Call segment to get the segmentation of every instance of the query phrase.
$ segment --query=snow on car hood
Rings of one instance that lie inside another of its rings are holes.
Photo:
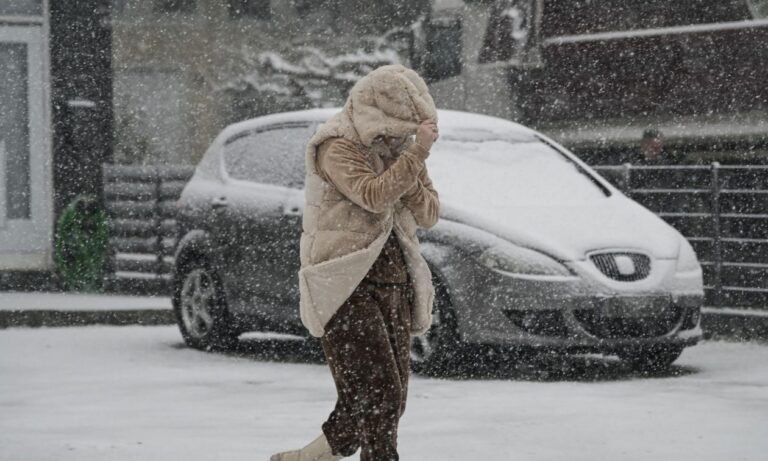
[[[646,252],[657,258],[676,258],[679,250],[679,233],[649,211],[621,194],[615,193],[609,197],[570,160],[558,151],[536,139],[476,139],[447,135],[433,147],[427,162],[429,173],[440,196],[442,218],[456,221],[482,229],[516,244],[541,250],[563,260],[584,259],[589,251],[605,249],[633,249]]]

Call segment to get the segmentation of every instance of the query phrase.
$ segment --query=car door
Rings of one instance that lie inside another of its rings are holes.
[[[297,327],[301,325],[299,313],[299,295],[298,273],[300,266],[300,239],[302,231],[302,220],[304,208],[304,200],[303,177],[301,184],[289,188],[284,198],[283,211],[279,224],[282,237],[280,247],[282,263],[278,269],[281,282],[280,287],[282,302],[285,307],[283,318],[289,326]],[[294,153],[303,157],[304,151]]]
[[[298,234],[285,231],[300,224],[300,210],[295,203],[295,191],[302,187],[304,172],[304,150],[314,124],[302,122],[291,122],[271,125],[248,130],[232,137],[224,146],[224,161],[230,198],[227,206],[235,236],[228,259],[232,279],[238,285],[232,289],[238,292],[241,305],[235,309],[246,315],[259,317],[272,329],[283,329],[298,316],[298,305],[290,301],[298,291],[297,275],[291,273],[294,267],[298,270]]]

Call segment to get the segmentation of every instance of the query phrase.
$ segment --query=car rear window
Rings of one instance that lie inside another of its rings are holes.
[[[234,136],[226,141],[224,149],[224,161],[227,174],[235,179],[253,182],[299,188],[303,186],[304,178],[304,162],[306,145],[314,130],[314,125],[309,123],[291,123],[245,131]]]

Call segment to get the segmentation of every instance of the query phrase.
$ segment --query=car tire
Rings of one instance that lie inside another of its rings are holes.
[[[173,303],[177,323],[185,343],[191,347],[203,350],[228,350],[237,347],[239,333],[235,327],[228,310],[221,280],[208,262],[202,258],[197,258],[185,263],[175,279]]]
[[[438,280],[432,280],[435,287],[435,299],[433,309],[433,322],[428,332],[421,336],[412,337],[411,346],[411,370],[417,373],[432,375],[443,375],[448,373],[454,366],[460,364],[463,346],[458,334],[456,320],[446,288]]]
[[[619,358],[634,370],[646,372],[653,371],[663,371],[667,369],[679,358],[683,351],[683,347],[675,346],[650,346],[629,349],[618,352]]]

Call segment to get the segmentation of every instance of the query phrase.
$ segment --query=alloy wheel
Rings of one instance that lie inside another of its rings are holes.
[[[216,302],[216,291],[212,277],[204,268],[195,268],[186,275],[181,290],[180,303],[182,320],[187,333],[196,339],[201,339],[212,330],[214,322],[212,312]]]

